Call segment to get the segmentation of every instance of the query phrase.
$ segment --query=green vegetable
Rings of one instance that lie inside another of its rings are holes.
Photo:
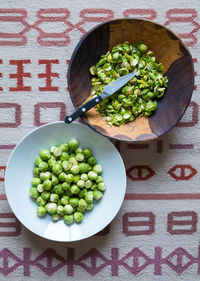
[[[70,205],[68,204],[64,206],[64,210],[65,214],[69,215],[73,213],[74,212],[74,208]]]
[[[62,182],[65,182],[66,181],[66,177],[67,175],[63,172],[62,172],[58,175],[58,179]]]
[[[52,186],[52,184],[50,180],[45,180],[43,183],[43,189],[46,190],[50,190]]]
[[[95,200],[99,200],[103,195],[103,193],[97,189],[96,188],[93,192],[93,196]]]
[[[80,175],[78,174],[74,176],[73,183],[77,184],[80,179]]]
[[[50,151],[46,149],[41,151],[40,152],[40,158],[45,161],[46,161],[50,158],[51,154],[50,156]]]
[[[102,169],[101,165],[97,164],[93,167],[93,171],[97,174],[101,174],[102,170]]]
[[[88,175],[83,173],[80,178],[81,180],[86,181],[88,180]]]
[[[78,140],[72,139],[67,143],[63,143],[57,146],[51,146],[50,149],[45,149],[39,152],[40,156],[35,159],[35,165],[33,172],[34,177],[31,181],[32,186],[29,190],[29,195],[36,201],[37,207],[36,211],[39,217],[44,217],[47,212],[56,223],[61,217],[68,226],[70,224],[74,222],[80,223],[83,219],[83,214],[87,211],[91,211],[94,206],[93,201],[101,198],[105,189],[103,178],[100,174],[102,173],[102,167],[98,164],[96,159],[89,148],[82,149],[79,145]],[[155,104],[150,103],[151,99],[145,103],[150,112],[155,105]],[[110,68],[109,63],[104,68],[107,72]],[[98,75],[103,77],[103,73],[99,73]],[[123,47],[128,50],[127,45]],[[127,64],[124,60],[123,64]],[[117,108],[117,103],[114,104]],[[123,100],[126,97],[122,97]]]
[[[46,201],[40,196],[38,197],[37,197],[36,201],[39,206],[45,206],[46,205]]]
[[[78,174],[80,171],[80,169],[78,165],[76,165],[72,166],[72,168],[70,170],[71,173],[74,174]]]
[[[46,207],[45,207],[48,213],[51,214],[55,214],[57,210],[57,206],[56,203],[47,203]]]
[[[84,199],[80,199],[78,204],[77,211],[81,212],[82,213],[86,210],[87,206],[87,204],[85,200]]]
[[[79,192],[79,195],[78,193],[79,198],[84,198],[87,193],[87,190],[88,189],[84,188]]]
[[[66,182],[70,183],[73,182],[74,176],[72,174],[68,174],[66,177]]]
[[[90,188],[93,192],[96,188],[97,190],[97,186],[98,187],[96,183],[92,184],[92,187]]]
[[[88,189],[92,186],[92,181],[91,180],[87,180],[85,183],[85,188]]]
[[[82,153],[83,151],[84,150],[80,147],[78,147],[75,151],[75,153]]]
[[[83,150],[83,154],[85,158],[89,158],[92,154],[91,150],[88,148],[87,148]]]
[[[53,166],[56,162],[56,160],[52,158],[52,155],[51,157],[48,161],[48,166],[51,170]]]
[[[65,223],[68,225],[73,223],[73,215],[65,215],[63,218]]]
[[[77,194],[81,191],[80,190],[77,185],[72,185],[70,190],[72,194]]]
[[[53,151],[53,155],[56,157],[57,157],[61,156],[62,152],[62,149],[59,147],[55,147]]]
[[[91,211],[94,207],[94,204],[93,203],[89,203],[88,205],[87,203],[87,208],[86,209],[87,211]]]
[[[93,165],[96,164],[96,158],[93,156],[92,156],[87,159],[89,160],[87,160],[89,165]]]
[[[45,191],[41,193],[41,197],[46,201],[48,201],[50,198],[51,193],[47,191]]]
[[[59,180],[58,177],[53,174],[52,175],[51,181],[53,186],[58,185],[59,184]]]
[[[85,200],[86,202],[91,204],[93,201],[93,192],[87,192],[87,194],[85,196]]]
[[[95,171],[90,171],[88,174],[89,181],[90,180],[96,180],[98,176],[97,173],[93,172]],[[93,169],[94,169],[94,168],[93,167]]]
[[[83,180],[79,180],[77,183],[77,185],[79,188],[83,188],[85,186],[85,182]]]
[[[57,208],[57,213],[60,215],[64,215],[65,214],[64,207],[61,205],[60,204]]]
[[[101,191],[105,191],[106,187],[105,183],[104,182],[100,182],[99,184],[98,182],[98,189]]]
[[[83,153],[78,152],[75,157],[78,162],[82,162],[84,159],[85,158]]]
[[[67,190],[69,190],[70,186],[70,184],[66,182],[65,182],[63,183],[62,184],[62,189],[66,191]]]
[[[52,193],[50,196],[50,201],[54,203],[57,203],[59,199],[59,195],[57,194]]]
[[[140,52],[144,53],[147,52],[148,48],[145,44],[139,44],[138,48]]]
[[[102,176],[98,176],[96,180],[97,183],[99,183],[103,181],[103,180]]]
[[[62,165],[59,163],[55,163],[52,168],[52,171],[55,175],[59,175],[62,171]]]
[[[38,185],[37,186],[37,191],[41,193],[44,191],[43,186],[44,185],[40,184]]]
[[[38,167],[41,162],[43,162],[41,158],[39,157],[38,156],[35,160],[35,165]]]
[[[46,210],[43,206],[38,206],[37,209],[37,214],[41,217],[45,216],[47,211]]]
[[[82,173],[87,173],[88,171],[88,165],[85,163],[80,163],[79,166],[79,172]]]
[[[103,91],[104,86],[120,77],[132,72],[136,71],[137,75],[133,78],[124,86],[114,94],[98,104],[95,108],[102,116],[109,126],[113,125],[118,126],[134,120],[138,117],[145,116],[151,116],[157,107],[155,100],[157,98],[161,98],[164,94],[167,87],[168,78],[164,74],[164,69],[162,63],[157,62],[154,53],[147,48],[149,47],[142,42],[131,44],[127,42],[113,46],[112,50],[107,52],[107,54],[101,56],[100,60],[94,66],[90,67],[90,74],[93,76],[92,81],[92,88],[91,92],[93,97],[100,95]],[[149,100],[154,103],[154,105],[146,104]],[[91,165],[95,165],[90,163],[89,163]]]
[[[59,184],[53,187],[54,194],[55,193],[59,195],[63,194],[63,189],[61,184]]]
[[[78,163],[77,158],[76,160],[75,155],[71,156],[73,155],[70,155],[69,162],[72,166],[79,164]]]
[[[32,186],[39,186],[37,185],[41,184],[41,179],[39,178],[33,178],[31,182]]]
[[[66,143],[62,143],[64,144],[60,144],[60,148],[61,148],[63,152],[68,152],[69,149],[69,145]]]
[[[40,178],[42,181],[49,180],[51,177],[51,173],[48,171],[44,172],[41,172],[40,174]]]
[[[69,154],[67,152],[63,152],[60,157],[61,162],[62,161],[69,160]]]
[[[36,178],[37,177],[40,175],[40,171],[38,167],[35,167],[33,170],[33,174]]]
[[[64,196],[61,198],[61,202],[63,205],[67,205],[69,202],[69,197],[68,196]]]
[[[79,147],[79,144],[77,140],[75,139],[73,139],[69,141],[69,145],[68,143],[70,149],[75,150]]]
[[[48,170],[48,164],[45,162],[40,162],[38,167],[39,167],[40,172],[43,171],[44,172]]]
[[[39,197],[39,193],[36,188],[37,187],[31,187],[29,190],[29,195],[34,199],[38,198]]]
[[[75,197],[74,198],[70,198],[69,202],[72,207],[77,207],[79,202],[79,199]]]
[[[83,214],[80,212],[75,212],[74,215],[74,221],[79,223],[80,222],[83,220]]]
[[[60,215],[57,213],[53,214],[52,213],[51,217],[53,221],[58,221],[60,219]]]

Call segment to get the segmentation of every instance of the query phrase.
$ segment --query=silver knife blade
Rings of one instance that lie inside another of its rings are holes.
[[[121,88],[123,86],[130,80],[139,73],[137,72],[133,72],[131,73],[130,73],[117,79],[111,83],[107,85],[104,87],[103,92],[100,96],[103,100],[104,99],[111,95]]]

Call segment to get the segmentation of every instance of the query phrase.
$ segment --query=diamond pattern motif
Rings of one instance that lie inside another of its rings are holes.
[[[49,248],[34,259],[31,259],[31,248],[23,248],[23,258],[21,259],[14,254],[9,249],[5,248],[0,252],[0,274],[7,276],[17,269],[19,267],[23,267],[24,276],[31,276],[31,268],[35,266],[48,276],[52,276],[63,267],[66,267],[66,272],[67,276],[73,276],[75,267],[80,267],[84,270],[91,276],[95,276],[107,267],[111,270],[111,276],[119,276],[119,269],[123,267],[128,271],[134,275],[137,275],[145,270],[150,265],[154,265],[154,275],[162,275],[162,268],[166,266],[176,273],[180,275],[195,263],[200,265],[200,256],[196,258],[189,253],[184,248],[180,247],[177,248],[171,253],[165,257],[162,257],[162,247],[155,247],[154,257],[148,257],[140,248],[134,248],[121,258],[119,258],[119,248],[113,248],[111,250],[110,259],[105,256],[96,249],[94,247],[78,259],[74,259],[75,253],[74,248],[67,248],[67,258],[63,257],[56,253],[55,249]],[[196,274],[200,274],[199,270]]]

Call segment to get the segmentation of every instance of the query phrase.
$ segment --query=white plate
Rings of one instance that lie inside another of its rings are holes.
[[[116,215],[119,210],[124,199],[126,188],[126,176],[124,164],[119,153],[110,140],[96,133],[87,126],[80,123],[73,123],[68,125],[63,122],[55,122],[38,128],[23,138],[16,147],[9,158],[6,170],[5,179],[5,188],[8,201],[14,213],[21,223],[31,231],[40,236],[51,240],[69,242],[80,240],[92,236],[100,231],[109,224]],[[58,222],[53,222],[48,214],[43,218],[38,217],[36,210],[37,204],[29,197],[29,190],[33,176],[34,161],[41,150],[48,148],[53,145],[57,145],[68,141],[72,138],[76,138],[80,141],[80,146],[84,148],[88,147],[92,149],[93,153],[96,158],[98,163],[102,165],[103,169],[103,178],[107,188],[103,196],[98,203],[96,203],[93,210],[84,215],[84,220],[79,224],[74,223],[68,227],[61,218]]]

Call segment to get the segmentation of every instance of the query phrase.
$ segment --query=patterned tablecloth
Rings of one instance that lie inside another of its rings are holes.
[[[190,280],[195,281],[200,279],[200,223],[199,219],[200,205],[200,160],[198,159],[200,150],[199,115],[199,82],[198,63],[200,56],[198,51],[200,35],[200,0],[137,1],[129,0],[104,0],[100,1],[82,0],[73,1],[37,0],[0,0],[0,7],[0,280],[29,280],[40,281],[48,279],[53,280],[103,280],[129,280],[148,281],[152,279],[162,281]],[[150,19],[163,24],[179,34],[189,48],[193,56],[195,71],[195,87],[192,100],[183,118],[175,128],[163,137],[155,141],[142,144],[117,144],[126,166],[128,186],[125,200],[119,213],[110,225],[100,233],[88,239],[75,243],[57,243],[43,239],[31,233],[17,221],[10,208],[6,199],[4,185],[4,176],[8,157],[18,141],[33,129],[46,123],[64,119],[65,114],[73,111],[67,87],[66,75],[70,57],[81,36],[92,27],[101,22],[119,17],[138,17]]]

